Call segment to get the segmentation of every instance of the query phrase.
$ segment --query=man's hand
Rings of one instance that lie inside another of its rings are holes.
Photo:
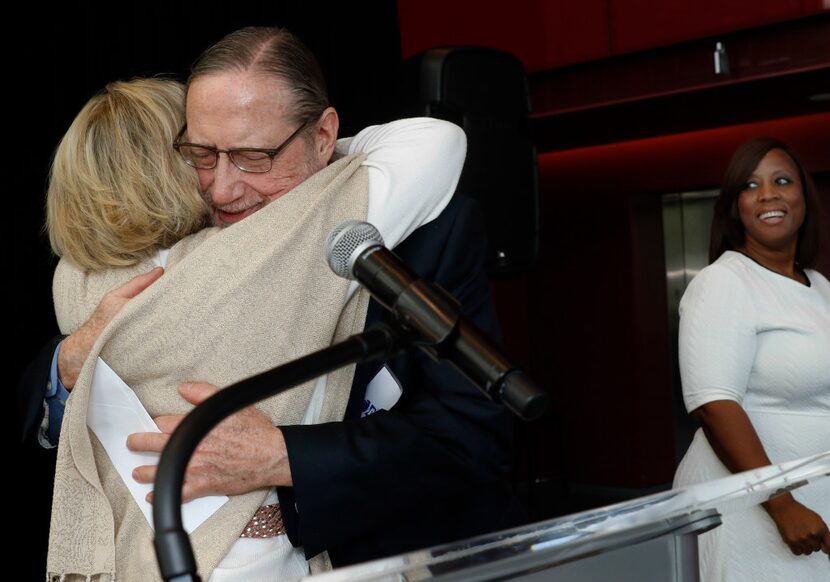
[[[71,390],[74,386],[83,365],[96,341],[103,330],[128,301],[140,293],[158,279],[163,274],[164,268],[157,267],[147,273],[135,277],[122,286],[107,293],[103,298],[87,322],[72,334],[63,340],[58,357],[58,374],[61,381],[67,390]]]
[[[292,486],[292,482],[285,444],[281,431],[276,427],[260,412],[252,407],[248,407],[227,418],[214,428],[199,444],[187,467],[182,495],[184,502],[199,497],[219,494],[236,495],[271,486]],[[129,436],[126,444],[130,450],[142,452],[161,452],[174,430],[185,415],[163,415],[154,419],[162,433],[136,433]],[[215,393],[218,388],[208,383],[184,383],[179,386],[180,394],[191,404],[199,404]],[[133,472],[133,478],[140,483],[153,483],[156,473],[156,465],[137,467]],[[147,496],[151,502],[152,493]]]

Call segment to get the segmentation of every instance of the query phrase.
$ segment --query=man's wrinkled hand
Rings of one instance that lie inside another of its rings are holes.
[[[186,472],[182,496],[183,501],[210,495],[236,495],[271,486],[291,486],[292,482],[285,444],[281,431],[270,423],[267,417],[253,407],[248,407],[228,417],[213,429],[200,443],[190,460]],[[134,433],[128,438],[127,445],[130,450],[141,452],[160,452],[185,415],[163,415],[154,419],[161,433]],[[184,383],[179,386],[180,394],[189,402],[195,405],[204,401],[218,390],[215,386],[205,383]],[[153,483],[156,473],[156,465],[144,465],[133,470],[133,478],[140,483]],[[151,501],[152,492],[147,498]]]

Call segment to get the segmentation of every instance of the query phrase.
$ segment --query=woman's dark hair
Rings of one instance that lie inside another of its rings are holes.
[[[709,258],[710,263],[715,261],[723,252],[742,246],[745,241],[745,231],[739,215],[738,200],[750,177],[764,156],[774,148],[788,155],[798,169],[805,202],[805,219],[799,231],[796,254],[796,261],[803,268],[810,268],[814,266],[820,250],[821,239],[819,202],[812,179],[797,156],[786,144],[774,138],[763,136],[754,138],[744,143],[735,151],[726,171],[718,199],[715,204],[710,237]]]

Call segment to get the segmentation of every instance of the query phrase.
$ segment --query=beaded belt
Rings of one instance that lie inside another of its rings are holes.
[[[259,508],[243,530],[240,536],[242,538],[270,538],[285,534],[286,532],[283,522],[279,504],[263,505]]]

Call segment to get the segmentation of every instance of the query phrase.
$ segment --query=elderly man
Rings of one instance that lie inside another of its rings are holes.
[[[215,493],[235,494],[277,486],[284,528],[291,542],[310,557],[327,550],[334,566],[363,561],[514,525],[517,515],[505,474],[510,441],[510,422],[504,409],[486,399],[459,374],[418,354],[407,354],[390,363],[386,373],[376,364],[357,367],[344,422],[276,427],[254,408],[239,413],[208,435],[188,467],[184,496],[189,499]],[[336,148],[338,115],[329,105],[318,66],[308,51],[292,36],[277,29],[245,29],[232,34],[207,50],[193,68],[187,95],[187,124],[176,143],[180,153],[198,174],[199,183],[217,225],[229,226],[246,218],[327,166]],[[465,312],[487,332],[498,333],[483,271],[482,226],[473,204],[455,198],[439,217],[407,237],[396,250],[419,274],[436,280],[461,300]],[[70,388],[96,338],[121,307],[154,279],[145,277],[107,295],[88,322],[63,342],[56,365],[61,381]],[[155,419],[163,432],[132,434],[127,446],[136,451],[160,451],[181,417],[166,416]],[[397,377],[402,393],[392,409],[372,415],[374,392],[389,389],[389,377]],[[216,389],[206,384],[184,384],[181,396],[195,405]],[[392,195],[398,178],[394,173],[375,178],[375,196]],[[30,388],[44,378],[43,364],[33,366],[23,385]],[[156,468],[144,465],[133,472],[137,482],[152,482]],[[378,304],[370,303],[367,324],[387,317]],[[394,231],[395,216],[388,221]]]

